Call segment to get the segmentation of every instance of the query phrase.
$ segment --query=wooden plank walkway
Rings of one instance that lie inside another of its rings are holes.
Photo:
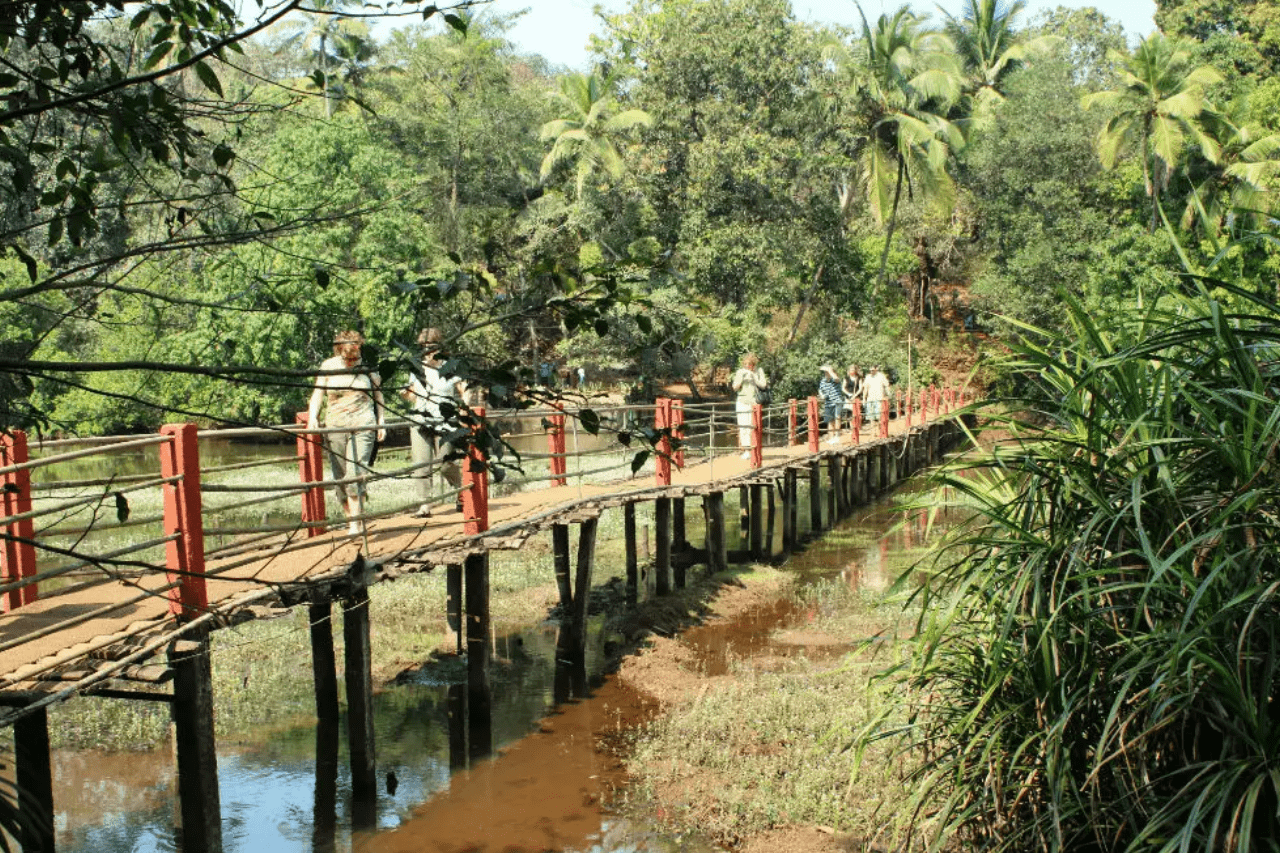
[[[247,554],[211,561],[206,568],[209,609],[205,622],[213,629],[278,607],[295,605],[317,595],[332,597],[350,584],[352,571],[366,571],[368,583],[441,565],[460,565],[469,554],[518,548],[526,539],[553,526],[598,517],[603,509],[631,502],[700,495],[754,483],[776,482],[788,467],[808,467],[813,461],[838,454],[850,454],[885,441],[897,443],[906,426],[893,420],[890,439],[863,439],[862,445],[824,443],[815,455],[805,445],[765,448],[760,469],[733,452],[673,470],[671,487],[653,486],[652,474],[610,483],[560,486],[504,495],[489,501],[489,531],[467,537],[459,513],[448,509],[425,521],[403,516],[372,522],[364,538],[337,531],[306,540],[304,531],[257,547]],[[144,660],[177,625],[169,613],[166,576],[158,573],[127,581],[113,582],[35,602],[0,615],[0,692],[45,693],[100,669],[120,671],[134,659]]]

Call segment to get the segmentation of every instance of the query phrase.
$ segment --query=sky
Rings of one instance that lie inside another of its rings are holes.
[[[612,11],[620,11],[630,4],[625,0],[492,0],[487,4],[496,14],[507,15],[524,9],[528,10],[508,35],[521,51],[540,54],[555,64],[583,71],[589,70],[587,44],[589,35],[598,30],[598,21],[591,12],[597,3]],[[1093,6],[1120,23],[1131,40],[1147,35],[1154,30],[1155,1],[1151,0],[1029,0],[1022,19],[1023,24],[1039,12],[1059,6],[1074,7]],[[796,16],[802,20],[852,25],[860,19],[853,0],[830,0],[823,2],[808,0],[791,0]],[[899,7],[901,0],[863,0],[863,9],[872,21],[883,12],[892,12]],[[934,3],[914,2],[917,11],[932,13],[935,19],[940,16]],[[953,14],[958,14],[961,4],[956,0],[942,0],[937,4]]]

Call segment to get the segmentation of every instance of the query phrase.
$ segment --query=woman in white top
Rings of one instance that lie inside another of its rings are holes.
[[[309,405],[308,425],[314,428],[345,428],[345,431],[327,433],[325,439],[329,454],[332,480],[344,480],[368,473],[375,443],[385,437],[383,422],[383,402],[378,376],[361,366],[361,347],[365,338],[358,332],[347,330],[334,335],[334,356],[322,362]],[[364,481],[335,484],[334,490],[349,520],[349,533],[357,535],[363,532],[362,516],[366,485]]]
[[[447,458],[454,453],[454,446],[443,439],[457,426],[456,414],[465,385],[459,377],[443,374],[440,369],[448,359],[443,350],[443,335],[438,328],[428,328],[421,332],[418,340],[424,349],[420,375],[416,372],[412,375],[408,387],[401,391],[401,396],[412,405],[418,423],[410,426],[411,454],[420,506],[414,517],[429,518],[432,514],[430,502],[434,489],[435,462],[438,456],[445,457],[439,471],[446,482],[455,490],[461,486],[460,468],[457,463]],[[441,403],[448,404],[442,412]]]
[[[746,353],[742,359],[742,365],[735,373],[730,384],[736,395],[735,407],[739,436],[739,446],[743,449],[742,458],[747,459],[751,457],[751,449],[753,441],[753,409],[758,399],[757,392],[768,387],[768,381],[762,369],[758,369],[758,360],[754,353]]]

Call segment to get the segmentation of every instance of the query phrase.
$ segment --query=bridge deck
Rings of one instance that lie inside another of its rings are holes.
[[[252,552],[210,562],[206,569],[210,620],[216,626],[253,607],[297,603],[310,590],[344,582],[362,549],[367,560],[408,572],[461,561],[467,553],[516,547],[531,535],[554,524],[597,515],[602,508],[633,500],[694,495],[731,488],[760,478],[775,479],[782,469],[836,453],[857,452],[855,444],[825,445],[816,456],[805,446],[765,448],[763,468],[757,469],[734,453],[673,470],[671,487],[653,486],[651,476],[594,485],[573,485],[490,497],[490,531],[468,538],[457,513],[446,508],[427,521],[402,516],[371,522],[366,541],[336,531],[306,540],[305,531],[257,546]],[[51,692],[115,662],[117,667],[135,658],[141,661],[159,649],[176,624],[169,615],[165,575],[147,574],[141,577],[112,582],[38,601],[0,615],[0,691]],[[905,425],[894,423],[890,432],[901,435]],[[876,443],[864,438],[863,447]]]

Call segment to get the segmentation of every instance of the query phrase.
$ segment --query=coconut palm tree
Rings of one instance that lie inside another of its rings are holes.
[[[954,202],[954,185],[947,169],[954,151],[964,144],[959,128],[946,117],[962,94],[964,81],[951,43],[943,34],[927,29],[906,5],[891,15],[882,14],[873,28],[862,13],[862,37],[853,52],[843,51],[843,66],[852,72],[852,115],[860,127],[861,144],[857,152],[859,183],[865,190],[873,218],[887,229],[878,279],[884,285],[890,247],[903,190],[919,194],[946,210]],[[841,202],[847,211],[850,196],[846,193]]]
[[[552,147],[541,163],[541,176],[544,181],[561,170],[571,170],[575,177],[576,194],[579,198],[586,182],[593,174],[602,173],[614,181],[623,174],[623,160],[619,146],[628,134],[636,128],[652,126],[652,117],[642,109],[632,109],[616,112],[612,79],[593,72],[589,74],[570,73],[560,79],[560,91],[552,94],[561,116],[542,125],[540,136],[543,141],[553,141]]]
[[[1029,41],[1020,41],[1014,28],[1015,19],[1026,7],[1026,0],[967,0],[960,15],[954,16],[939,7],[945,18],[943,31],[951,40],[961,61],[966,79],[966,89],[973,102],[967,112],[976,122],[987,119],[996,105],[1005,99],[1000,85],[1010,73],[1021,65],[1029,54],[1053,41],[1052,37],[1043,37]]]
[[[284,47],[301,46],[315,63],[320,76],[317,81],[323,93],[326,117],[332,117],[334,97],[343,90],[343,82],[357,82],[361,69],[372,57],[374,52],[368,26],[361,21],[343,16],[342,12],[353,4],[355,0],[313,0],[305,14],[306,20],[295,25],[294,31],[283,43]]]
[[[1234,230],[1237,226],[1258,227],[1275,213],[1274,191],[1280,183],[1280,136],[1249,120],[1242,101],[1226,115],[1207,111],[1202,116],[1201,125],[1218,146],[1219,158],[1215,163],[1197,157],[1188,165],[1187,174],[1190,183],[1181,223],[1188,231],[1198,223],[1205,235],[1215,241],[1225,230]]]
[[[1205,160],[1215,164],[1220,158],[1219,144],[1197,122],[1208,106],[1204,88],[1221,80],[1221,76],[1209,66],[1195,65],[1188,45],[1181,40],[1168,38],[1157,32],[1144,39],[1129,57],[1113,51],[1108,54],[1120,66],[1121,88],[1086,95],[1081,101],[1086,109],[1099,106],[1112,112],[1098,136],[1098,151],[1104,166],[1111,169],[1124,149],[1136,146],[1141,161],[1146,191],[1152,202],[1151,229],[1155,228],[1159,218],[1159,196],[1182,159],[1189,143],[1196,144]]]

